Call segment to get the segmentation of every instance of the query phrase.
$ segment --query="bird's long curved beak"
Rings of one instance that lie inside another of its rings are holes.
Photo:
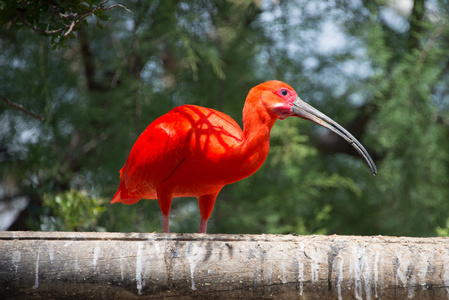
[[[329,129],[343,138],[352,145],[365,160],[367,163],[373,175],[377,175],[377,169],[375,164],[371,157],[361,143],[345,129],[333,120],[316,109],[302,100],[298,96],[292,105],[291,110],[292,112],[299,117],[309,120]]]

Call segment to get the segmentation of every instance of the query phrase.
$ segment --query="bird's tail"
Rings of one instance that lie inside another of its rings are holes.
[[[138,202],[141,198],[141,197],[135,194],[131,194],[127,188],[123,179],[122,176],[123,169],[121,170],[120,171],[121,179],[119,187],[117,191],[111,201],[112,204],[117,202],[127,204],[129,205]]]

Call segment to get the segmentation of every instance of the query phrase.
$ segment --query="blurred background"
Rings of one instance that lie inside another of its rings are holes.
[[[133,205],[109,204],[119,184],[119,172],[139,134],[157,117],[184,103],[201,105],[224,111],[241,124],[241,113],[246,95],[253,86],[271,79],[286,81],[303,99],[342,125],[362,142],[377,163],[379,174],[374,178],[362,159],[343,139],[311,122],[294,118],[277,122],[272,130],[270,154],[262,168],[253,176],[224,188],[219,195],[209,223],[208,233],[269,233],[395,235],[420,236],[448,235],[449,201],[449,2],[445,0],[314,1],[310,0],[156,1],[121,0],[117,1],[0,1],[0,226],[0,230],[40,230],[162,232],[162,218],[157,201],[143,200]],[[170,223],[172,232],[197,232],[200,220],[197,200],[192,197],[173,200]],[[18,103],[33,117],[14,107]]]

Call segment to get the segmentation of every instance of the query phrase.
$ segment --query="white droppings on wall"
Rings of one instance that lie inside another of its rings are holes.
[[[12,257],[12,263],[15,269],[15,274],[17,274],[17,269],[18,271],[19,264],[21,260],[21,252],[17,250],[13,252]]]
[[[74,265],[74,269],[76,270],[80,270],[78,262],[78,258],[76,257],[75,256]]]
[[[52,242],[50,245],[49,243],[48,251],[49,259],[51,264],[53,264],[54,256],[54,246]]]
[[[285,263],[287,259],[285,252],[283,252],[281,263],[282,277],[282,282],[283,284],[287,283]]]
[[[306,255],[310,258],[311,278],[312,283],[316,282],[319,278],[320,266],[320,258],[316,255],[318,254],[315,248],[313,251],[309,251]]]
[[[94,246],[93,253],[93,259],[92,263],[94,267],[97,267],[98,260],[100,253],[101,249],[97,246],[95,248]]]
[[[271,259],[268,263],[267,274],[268,290],[269,293],[271,293],[272,276],[273,271],[272,267],[272,263]],[[263,266],[260,267],[263,268]]]
[[[383,295],[385,283],[385,276],[386,272],[385,271],[387,267],[385,263],[385,261],[387,258],[384,251],[380,250],[379,261],[379,268],[378,266],[379,272],[379,282],[378,287],[379,285],[378,291],[379,297],[380,299]]]
[[[304,287],[304,262],[305,258],[304,249],[304,243],[301,242],[299,245],[297,252],[298,273],[297,278],[297,282],[299,282],[300,292],[299,290],[299,295],[302,296],[303,295]]]
[[[395,277],[396,286],[398,286],[400,280],[403,286],[407,288],[407,276],[409,261],[406,259],[404,259],[401,252],[398,252],[396,256],[396,260],[397,264],[396,269],[396,279]]]
[[[158,265],[157,259],[166,251],[162,250],[161,247],[160,243],[148,242],[146,244],[146,250],[148,254],[147,259],[148,260],[144,262],[144,268],[143,273],[145,278],[142,283],[143,286],[146,286],[146,279],[151,277],[151,269]]]
[[[363,300],[363,294],[362,277],[363,265],[364,261],[362,256],[366,254],[364,247],[358,244],[353,244],[352,247],[352,269],[351,267],[352,272],[351,273],[354,285],[354,295],[355,299],[359,300]]]
[[[374,258],[373,268],[374,278],[374,294],[375,298],[378,298],[379,296],[378,290],[379,284],[379,268],[380,250],[376,251]]]
[[[449,258],[448,256],[449,248],[446,253],[444,255],[444,260],[443,273],[443,277],[446,289],[446,293],[448,299],[449,297]]]
[[[369,256],[364,245],[359,247],[363,247],[363,251],[361,253],[361,262],[363,270],[362,275],[362,276],[364,283],[364,291],[366,296],[366,300],[371,300],[371,290],[373,277],[372,276],[372,268],[371,268]]]
[[[38,251],[37,256],[36,262],[35,265],[35,282],[32,288],[35,289],[37,289],[39,286],[39,271],[40,255],[40,251]]]
[[[417,276],[418,276],[419,283],[422,287],[423,290],[427,290],[426,289],[427,282],[426,281],[427,271],[430,265],[430,257],[429,257],[426,255],[420,255],[418,261],[418,272]]]
[[[258,252],[259,251],[257,246],[251,245],[249,246],[251,247],[245,248],[246,252],[244,255],[245,259],[246,267],[251,267],[253,271],[252,273],[253,285],[253,290],[257,289],[258,281],[258,276],[260,273],[260,263],[261,257]]]
[[[351,290],[354,282],[355,274],[355,267],[353,266],[354,262],[353,263],[354,251],[353,246],[351,243],[352,247],[348,247],[346,256],[347,256],[348,261],[347,263],[349,272],[347,282],[347,287],[350,291]],[[340,252],[341,254],[341,249]]]
[[[409,299],[415,298],[414,297],[414,288],[416,284],[416,281],[415,276],[412,276],[410,279],[408,287],[408,293],[407,295]]]
[[[121,279],[123,282],[124,278],[124,268],[123,264],[125,256],[125,251],[126,251],[125,249],[121,249],[120,252],[120,269]]]
[[[138,245],[136,259],[136,285],[139,296],[140,295],[142,294],[142,265],[143,267],[142,261],[143,243],[139,243]]]
[[[201,244],[195,243],[189,243],[188,247],[187,248],[186,254],[185,254],[190,266],[191,284],[191,288],[192,290],[196,290],[194,279],[194,272],[197,265],[201,260],[203,255],[203,248]]]
[[[342,300],[342,289],[343,273],[343,269],[344,261],[343,257],[339,257],[338,259],[338,263],[336,264],[338,267],[339,268],[335,271],[339,273],[338,274],[336,282],[337,291],[339,300]]]
[[[159,256],[159,255],[161,252],[160,244],[158,243],[153,243],[152,245],[152,249],[154,249],[154,254],[156,257]]]

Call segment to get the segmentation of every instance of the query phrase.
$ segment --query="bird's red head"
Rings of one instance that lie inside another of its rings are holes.
[[[248,96],[247,101],[253,102],[252,105],[254,107],[261,106],[265,108],[272,116],[274,118],[284,119],[290,116],[295,116],[291,108],[294,102],[298,96],[296,92],[292,87],[285,83],[280,81],[272,80],[273,81],[268,81],[258,85],[251,90]]]
[[[278,98],[279,102],[274,103],[272,110],[278,115],[281,120],[291,116],[295,116],[292,110],[292,105],[293,107],[294,102],[298,97],[297,93],[287,84],[284,84],[273,92]]]
[[[280,81],[268,81],[257,86],[252,89],[249,94],[247,100],[251,102],[251,107],[263,107],[269,113],[271,120],[282,119],[292,116],[294,116],[309,120],[329,129],[342,137],[354,147],[365,159],[374,175],[377,175],[377,169],[372,159],[360,142],[341,126],[337,123],[316,109],[299,98],[294,89],[287,84]]]

